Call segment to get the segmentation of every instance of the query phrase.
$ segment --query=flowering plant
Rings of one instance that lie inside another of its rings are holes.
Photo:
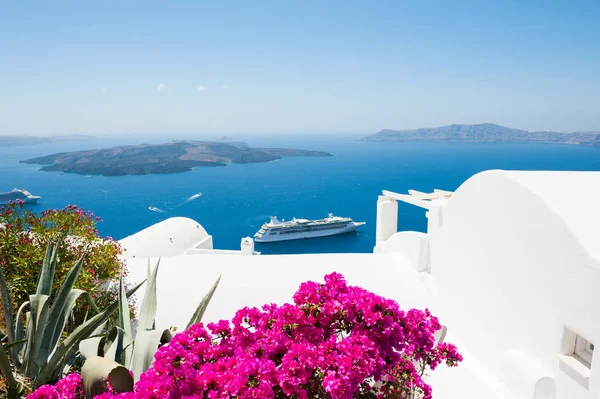
[[[45,385],[36,390],[35,392],[28,396],[28,398],[33,399],[85,399],[81,387],[81,381],[80,374],[76,373],[72,373],[61,379],[53,386],[49,385]]]
[[[101,395],[102,399],[114,398],[131,399],[180,399],[189,398],[234,399],[291,398],[295,399],[412,398],[416,396],[431,399],[431,388],[423,378],[425,371],[434,369],[443,362],[455,367],[462,359],[455,346],[447,343],[436,343],[434,335],[441,327],[438,319],[425,310],[402,311],[396,302],[347,284],[342,275],[334,273],[324,277],[326,283],[304,282],[294,296],[294,303],[281,305],[269,304],[260,308],[245,308],[238,311],[232,321],[222,321],[206,325],[196,324],[176,336],[156,353],[153,366],[141,375],[134,392],[115,394],[109,392]],[[64,394],[56,388],[60,398],[76,398],[75,394]],[[38,398],[37,390],[30,398]]]
[[[25,207],[22,200],[0,207],[0,263],[6,278],[10,283],[11,296],[14,309],[29,299],[29,295],[35,291],[38,272],[41,268],[46,248],[50,241],[59,242],[58,262],[54,282],[54,289],[58,288],[73,264],[85,253],[87,259],[75,286],[91,294],[100,308],[104,308],[116,297],[116,293],[106,293],[105,289],[110,281],[117,280],[123,265],[118,256],[123,252],[120,244],[109,237],[101,238],[96,228],[96,223],[101,222],[100,218],[74,205],[69,205],[60,210],[47,210],[38,215]],[[78,305],[75,310],[75,322],[83,321],[87,307]]]

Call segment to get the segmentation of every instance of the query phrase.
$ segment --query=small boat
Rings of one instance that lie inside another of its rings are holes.
[[[25,203],[30,204],[36,203],[40,198],[39,196],[35,196],[26,190],[22,189],[16,189],[16,188],[8,192],[0,193],[0,204],[8,204],[10,201],[15,202],[19,199]]]
[[[84,177],[88,178],[92,178],[92,176],[90,175],[88,175]]]
[[[272,216],[270,222],[264,224],[261,228],[254,236],[256,242],[270,242],[322,237],[347,233],[355,231],[366,223],[364,222],[355,222],[350,218],[344,217],[340,217],[330,214],[327,218],[316,220],[298,219],[294,218],[291,222],[279,221],[276,216]]]

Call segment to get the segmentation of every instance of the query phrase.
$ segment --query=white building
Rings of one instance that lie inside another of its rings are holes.
[[[147,258],[162,258],[159,274],[157,327],[185,326],[195,307],[219,275],[223,278],[205,316],[205,321],[231,318],[236,310],[244,306],[257,306],[270,302],[289,302],[300,282],[308,280],[321,281],[324,275],[333,271],[341,272],[350,283],[397,300],[403,309],[429,307],[448,329],[445,340],[457,344],[465,360],[458,368],[440,368],[434,372],[431,381],[436,398],[600,399],[600,360],[593,356],[595,342],[600,342],[600,295],[595,293],[600,284],[600,235],[596,230],[600,225],[600,172],[523,172],[487,171],[471,177],[454,193],[439,191],[429,194],[414,192],[403,195],[385,191],[377,203],[377,241],[373,254],[343,254],[240,256],[254,254],[252,240],[244,238],[241,251],[212,250],[212,239],[197,222],[183,218],[170,219],[123,240],[131,279],[145,279]],[[424,208],[428,219],[428,233],[397,231],[397,200]]]

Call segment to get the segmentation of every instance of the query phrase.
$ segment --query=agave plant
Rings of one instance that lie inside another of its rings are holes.
[[[22,304],[14,316],[13,313],[8,286],[2,270],[0,268],[0,295],[7,328],[5,344],[0,345],[0,371],[6,380],[9,397],[17,397],[22,388],[19,381],[23,376],[31,380],[34,389],[57,379],[67,372],[78,356],[80,342],[100,332],[109,316],[119,307],[119,301],[115,301],[102,311],[98,309],[89,293],[73,288],[84,264],[84,257],[80,258],[67,274],[57,293],[53,297],[52,290],[57,260],[58,242],[49,242],[38,280],[36,293],[29,296],[30,300]],[[90,306],[95,315],[77,327],[74,326],[72,312],[79,297],[85,300]],[[132,295],[144,282],[129,290],[128,295]]]
[[[155,320],[157,305],[156,283],[160,259],[152,271],[148,263],[146,290],[139,311],[139,320],[135,337],[133,337],[125,287],[122,274],[119,282],[120,286],[118,295],[119,307],[118,325],[102,336],[97,336],[81,341],[79,347],[81,355],[86,359],[86,363],[92,359],[97,362],[96,357],[100,356],[117,363],[133,371],[136,382],[140,375],[150,367],[157,349],[171,340],[172,336],[170,329],[155,330]],[[220,281],[220,276],[199,304],[186,327],[200,322],[215,292]],[[86,381],[86,376],[82,374],[83,386],[94,384],[94,382]],[[107,378],[96,374],[95,378]]]

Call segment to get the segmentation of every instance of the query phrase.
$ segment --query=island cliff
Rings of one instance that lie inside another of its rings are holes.
[[[375,134],[362,138],[363,141],[424,141],[457,142],[522,143],[544,143],[567,144],[594,146],[600,146],[600,131],[564,133],[549,131],[526,131],[487,123],[472,125],[452,125],[434,128],[423,128],[411,130],[391,130],[385,129]]]
[[[110,176],[175,173],[189,171],[194,167],[203,166],[224,166],[229,163],[248,163],[267,162],[291,156],[333,156],[327,152],[274,148],[252,148],[243,143],[225,143],[194,141],[174,141],[170,143],[155,145],[148,145],[122,146],[103,149],[60,153],[21,161],[22,163],[47,165],[41,168],[42,171],[61,171],[67,173]]]

